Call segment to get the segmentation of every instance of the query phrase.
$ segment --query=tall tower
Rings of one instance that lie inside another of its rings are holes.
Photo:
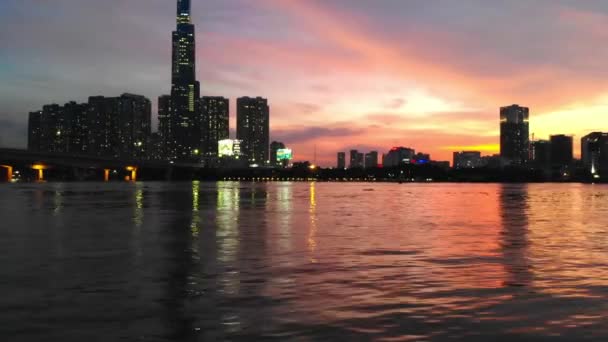
[[[172,160],[193,161],[199,160],[201,140],[200,129],[201,121],[198,108],[200,93],[200,84],[196,81],[195,52],[195,28],[191,21],[191,8],[190,0],[177,0],[177,28],[172,35],[172,76],[171,99],[171,113],[170,126],[171,136],[167,141],[168,146],[167,150],[173,152],[167,157]]]
[[[529,161],[529,109],[526,107],[521,107],[517,105],[514,105],[500,108],[500,152],[501,156],[513,165],[526,166]]]

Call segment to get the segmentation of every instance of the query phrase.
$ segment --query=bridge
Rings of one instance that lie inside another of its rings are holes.
[[[45,181],[48,173],[53,173],[54,178],[68,178],[77,180],[94,179],[108,181],[112,179],[119,179],[129,181],[136,181],[141,173],[145,171],[156,179],[170,179],[174,170],[179,169],[195,172],[203,168],[202,164],[188,163],[173,163],[162,161],[140,160],[124,160],[75,154],[39,152],[17,149],[0,148],[0,181],[12,181],[19,178],[27,180]]]

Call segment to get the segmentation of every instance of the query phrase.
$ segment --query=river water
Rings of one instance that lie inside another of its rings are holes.
[[[434,341],[454,340],[471,341],[553,341],[608,340],[608,186],[564,184],[513,185],[483,184],[247,183],[230,182],[196,183],[58,183],[1,185],[0,195],[0,341],[103,341],[334,340]]]

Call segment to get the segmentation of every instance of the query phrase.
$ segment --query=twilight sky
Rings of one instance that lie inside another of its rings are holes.
[[[434,160],[450,160],[453,150],[474,149],[492,153],[498,150],[498,107],[515,103],[531,107],[531,131],[540,139],[554,133],[575,134],[575,142],[588,131],[608,129],[608,0],[510,0],[193,0],[193,19],[197,27],[197,71],[203,94],[231,97],[231,126],[235,123],[234,99],[239,96],[263,96],[269,98],[271,109],[271,139],[281,140],[294,149],[296,160],[312,159],[316,144],[318,163],[329,166],[335,165],[335,152],[354,148],[384,152],[396,144],[432,154]],[[25,147],[27,114],[47,103],[64,103],[71,100],[85,102],[89,95],[115,96],[127,92],[145,95],[156,105],[157,96],[170,92],[170,35],[175,26],[175,0],[1,0],[0,13],[0,146]]]

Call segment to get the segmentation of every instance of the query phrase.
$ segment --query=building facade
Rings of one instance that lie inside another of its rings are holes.
[[[550,155],[551,163],[554,166],[565,167],[571,165],[573,161],[573,137],[561,134],[559,135],[554,135],[550,136],[550,145],[551,151]]]
[[[213,165],[216,161],[218,157],[218,141],[229,139],[229,99],[222,97],[203,97],[201,100],[201,106],[203,114],[201,127],[202,147],[201,154],[208,165]]]
[[[477,151],[463,151],[461,152],[454,152],[453,157],[453,168],[458,169],[470,169],[479,168],[483,166],[482,161],[481,152]]]
[[[410,148],[402,147],[393,147],[388,153],[384,155],[383,160],[383,167],[396,167],[402,165],[409,164],[414,158],[416,154],[415,150]]]
[[[531,142],[530,147],[530,160],[532,165],[536,167],[545,168],[549,167],[551,164],[551,142],[548,140],[537,140]]]
[[[608,178],[608,133],[600,132],[594,132],[589,134],[581,139],[581,151],[582,163],[591,175],[596,178]]]
[[[376,151],[369,151],[371,152],[365,154],[365,168],[377,168],[379,164],[378,156],[378,152]]]
[[[500,108],[500,154],[502,158],[506,160],[509,164],[519,166],[524,166],[528,164],[529,160],[529,108],[515,105]]]
[[[254,98],[248,97],[242,97],[237,99],[237,139],[242,141],[242,151],[244,155],[251,164],[264,165],[270,162],[269,157],[269,108],[267,99],[259,97]]]
[[[344,152],[338,152],[337,155],[337,168],[340,169],[346,169],[346,153]]]

